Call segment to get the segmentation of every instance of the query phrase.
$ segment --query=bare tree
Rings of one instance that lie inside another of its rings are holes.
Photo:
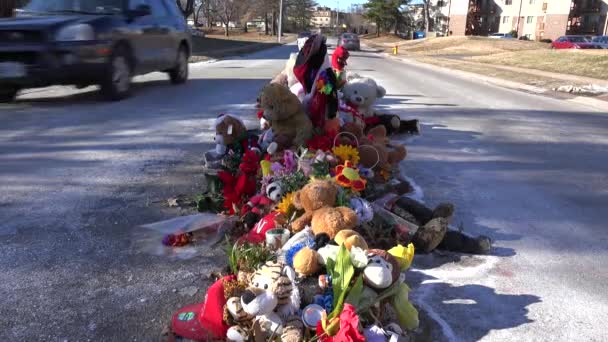
[[[193,14],[195,5],[195,0],[176,0],[176,2],[178,6],[185,18],[189,17]]]
[[[239,4],[239,0],[213,0],[212,9],[215,17],[220,20],[225,30],[225,36],[229,36],[230,28],[229,26],[231,22],[234,22],[238,17]]]

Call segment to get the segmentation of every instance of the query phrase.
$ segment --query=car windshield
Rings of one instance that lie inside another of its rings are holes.
[[[351,34],[345,34],[341,37],[344,39],[355,39],[355,36]]]
[[[93,14],[112,14],[121,13],[124,8],[124,0],[33,0],[22,9],[26,12],[41,13],[70,13]]]
[[[584,42],[588,42],[588,39],[584,37],[570,37],[567,39],[571,42],[578,42],[576,43]]]

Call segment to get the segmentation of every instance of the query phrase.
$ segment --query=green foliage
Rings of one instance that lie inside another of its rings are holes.
[[[291,173],[281,177],[280,179],[282,184],[282,190],[286,193],[294,192],[299,190],[306,185],[309,181],[308,177],[306,177],[302,171],[298,171]]]
[[[404,19],[403,10],[405,6],[409,4],[410,0],[369,0],[364,6],[367,10],[365,17],[377,24],[379,29],[384,28],[387,32],[392,27],[400,24]]]
[[[332,283],[334,298],[334,308],[332,312],[327,318],[330,319],[339,315],[342,310],[345,297],[347,293],[353,276],[354,276],[355,270],[350,259],[350,253],[344,245],[341,244],[333,270],[332,279]]]
[[[275,254],[263,244],[254,244],[235,242],[237,243],[232,244],[227,240],[226,247],[226,253],[228,256],[229,266],[233,274],[237,274],[239,270],[247,272],[253,272],[261,265],[276,258]]]

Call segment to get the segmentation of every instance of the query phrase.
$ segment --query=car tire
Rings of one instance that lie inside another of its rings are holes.
[[[188,79],[189,69],[188,57],[189,58],[186,48],[183,46],[181,46],[177,55],[177,59],[175,68],[171,69],[169,72],[171,83],[176,85],[185,83]]]
[[[128,51],[124,48],[118,47],[111,56],[107,66],[108,73],[107,71],[105,78],[101,84],[101,92],[105,98],[111,101],[118,101],[127,98],[131,93],[132,69]]]
[[[9,103],[14,101],[18,93],[19,89],[17,88],[7,88],[9,89],[4,89],[0,90],[0,103]]]

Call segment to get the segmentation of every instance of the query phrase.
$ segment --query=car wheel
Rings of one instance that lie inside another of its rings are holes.
[[[9,89],[4,89],[0,90],[0,103],[6,103],[13,102],[15,99],[18,93],[19,89],[17,88],[7,88]]]
[[[109,100],[116,101],[124,99],[130,94],[132,77],[132,68],[129,62],[129,55],[125,49],[119,47],[112,55],[108,64],[108,71],[105,79],[101,85],[102,94]]]
[[[188,54],[185,48],[181,47],[178,53],[176,64],[175,68],[169,71],[170,79],[173,84],[183,84],[188,80],[189,68],[188,58]]]

